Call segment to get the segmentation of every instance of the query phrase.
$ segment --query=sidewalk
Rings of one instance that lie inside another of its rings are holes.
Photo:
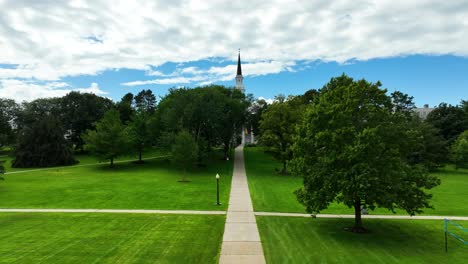
[[[265,260],[258,230],[248,187],[247,178],[245,171],[243,152],[243,147],[238,147],[235,151],[235,159],[229,204],[219,264],[234,263],[265,263]]]

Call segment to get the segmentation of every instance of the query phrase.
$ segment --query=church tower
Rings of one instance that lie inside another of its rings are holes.
[[[236,82],[236,89],[241,90],[244,94],[245,90],[243,83],[243,79],[241,66],[240,51],[239,49],[238,59],[237,70],[237,74],[235,78]]]

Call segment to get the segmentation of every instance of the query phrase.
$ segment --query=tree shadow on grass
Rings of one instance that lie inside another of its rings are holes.
[[[363,225],[371,232],[364,234],[358,234],[344,231],[345,228],[353,225],[355,219],[311,219],[309,224],[314,225],[319,225],[314,228],[317,235],[327,241],[333,241],[334,245],[338,249],[344,249],[349,252],[353,252],[368,262],[376,256],[387,256],[388,260],[383,263],[398,261],[392,258],[402,258],[401,261],[406,262],[414,260],[425,262],[434,260],[436,262],[445,258],[443,222],[434,220],[429,221],[423,220],[399,220],[377,219],[364,219]],[[464,257],[468,256],[468,247],[463,250],[456,243],[452,241],[453,251],[460,248],[456,254],[463,254]],[[422,256],[425,260],[421,260]]]

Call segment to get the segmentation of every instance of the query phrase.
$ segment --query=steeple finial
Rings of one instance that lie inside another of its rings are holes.
[[[240,49],[239,47],[238,60],[237,71],[237,75],[242,75],[241,64],[240,53]]]

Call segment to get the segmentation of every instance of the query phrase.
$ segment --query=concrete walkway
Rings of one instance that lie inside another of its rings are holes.
[[[134,209],[128,209],[130,210],[122,209],[0,209],[0,213],[16,212],[17,213],[117,213],[140,214],[184,214],[207,215],[225,215],[227,211],[207,211],[185,210],[156,210]]]
[[[230,197],[224,233],[219,264],[234,263],[241,263],[245,264],[252,263],[265,263],[265,260],[258,230],[248,187],[247,178],[245,171],[243,151],[243,147],[238,147],[235,151],[235,158]]]
[[[402,219],[425,220],[441,220],[446,219],[453,220],[468,221],[468,216],[444,216],[422,215],[415,216],[403,215],[362,215],[362,219]],[[327,218],[354,218],[354,215],[342,214],[317,214],[315,215],[299,213],[291,213],[269,212],[256,212],[253,214],[260,216],[273,216],[296,217],[304,217]]]
[[[21,173],[50,170],[66,169],[70,168],[85,167],[92,166],[109,164],[109,162],[95,162],[97,163],[82,164],[63,166],[52,167],[33,169],[25,170],[13,171],[4,173],[4,175],[16,174]],[[114,164],[125,163],[139,160],[137,159],[129,159],[125,160],[120,160],[114,161]],[[159,156],[156,156],[144,158],[143,160],[157,159],[160,158],[168,157],[168,155],[163,155]]]

